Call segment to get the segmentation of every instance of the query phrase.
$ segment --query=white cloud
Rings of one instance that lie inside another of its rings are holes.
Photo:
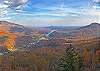
[[[16,9],[14,10],[22,8],[28,1],[29,0],[0,0],[0,17],[1,17],[8,14],[9,11],[11,11],[11,9]]]
[[[3,4],[0,4],[0,9],[5,8],[9,7],[8,6]]]
[[[100,3],[100,0],[93,0],[95,1],[93,2]]]
[[[28,0],[0,0],[0,4],[2,4],[8,6],[9,8],[12,7],[17,7],[24,4],[28,2]]]

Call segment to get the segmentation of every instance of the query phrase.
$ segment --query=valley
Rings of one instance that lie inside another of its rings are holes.
[[[5,21],[0,21],[0,71],[59,71],[55,69],[57,69],[57,65],[61,62],[55,62],[60,60],[59,59],[65,55],[66,51],[69,47],[69,50],[71,47],[74,48],[76,53],[81,57],[82,57],[84,69],[84,71],[99,71],[100,69],[100,24],[96,23],[93,23],[89,25],[81,27],[76,27],[70,28],[64,27],[60,28],[55,26],[47,27],[42,27],[38,29],[38,27],[36,28],[31,28],[16,24]]]

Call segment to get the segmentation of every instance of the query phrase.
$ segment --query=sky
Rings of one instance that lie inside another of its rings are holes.
[[[100,0],[0,0],[0,20],[3,21],[7,21],[15,23],[20,24],[27,26],[34,26],[32,27],[37,26],[81,26],[89,24],[93,22],[97,22],[100,23]]]

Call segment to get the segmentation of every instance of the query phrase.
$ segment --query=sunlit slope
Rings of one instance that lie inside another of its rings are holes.
[[[7,36],[8,37],[6,41],[5,39],[4,45],[7,49],[11,51],[15,51],[16,50],[14,46],[16,37],[18,37],[13,33],[12,33],[4,31],[0,31],[0,36]]]
[[[18,35],[23,35],[24,29],[27,29],[23,27],[25,26],[23,26],[18,24],[12,23],[5,21],[0,21],[0,37],[5,36],[8,38],[4,41],[1,40],[0,43],[2,42],[3,43],[3,47],[5,47],[9,50],[11,51],[15,51],[16,50],[14,46],[15,45],[15,41]]]

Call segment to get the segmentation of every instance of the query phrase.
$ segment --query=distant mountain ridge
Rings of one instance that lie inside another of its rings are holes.
[[[90,25],[84,26],[77,29],[72,32],[71,31],[72,35],[77,36],[84,37],[82,36],[87,37],[100,37],[100,24],[98,23],[91,23]]]
[[[91,23],[91,24],[86,26],[80,27],[75,27],[71,26],[73,27],[71,28],[72,27],[68,28],[65,26],[66,27],[62,26],[64,27],[55,26],[43,27],[44,28],[48,29],[47,30],[50,29],[51,29],[51,32],[53,33],[48,32],[51,33],[49,35],[50,37],[53,36],[51,37],[56,36],[62,36],[62,35],[66,36],[67,35],[77,37],[99,37],[100,35],[100,24],[98,23]],[[1,29],[6,30],[12,32],[26,32],[30,33],[32,31],[32,27],[31,29],[23,26],[24,25],[20,25],[18,24],[12,23],[5,21],[0,21],[0,30],[3,30]],[[55,30],[57,31],[52,31]],[[46,33],[46,29],[45,31]]]
[[[87,28],[91,29],[96,28],[100,28],[100,24],[98,23],[92,23],[86,26],[80,27],[80,29],[84,29]]]
[[[86,26],[74,28],[71,28],[67,30],[67,28],[62,27],[64,28],[64,32],[57,30],[52,30],[51,33],[50,31],[48,36],[53,38],[54,37],[55,39],[56,35],[58,38],[58,36],[61,37],[65,36],[63,37],[70,37],[68,36],[73,37],[82,37],[80,38],[85,37],[83,38],[88,37],[100,37],[100,24],[98,23],[91,23],[91,24]],[[59,28],[62,29],[60,27],[57,27],[57,29]],[[55,26],[54,28],[56,28]],[[52,28],[52,27],[51,26],[51,28]],[[53,32],[52,33],[52,31],[53,31]]]
[[[5,30],[11,32],[29,32],[33,30],[22,25],[17,24],[6,21],[0,21],[0,30]]]
[[[18,26],[23,27],[25,26],[13,23],[6,21],[0,21],[0,25],[5,25],[14,26]]]

